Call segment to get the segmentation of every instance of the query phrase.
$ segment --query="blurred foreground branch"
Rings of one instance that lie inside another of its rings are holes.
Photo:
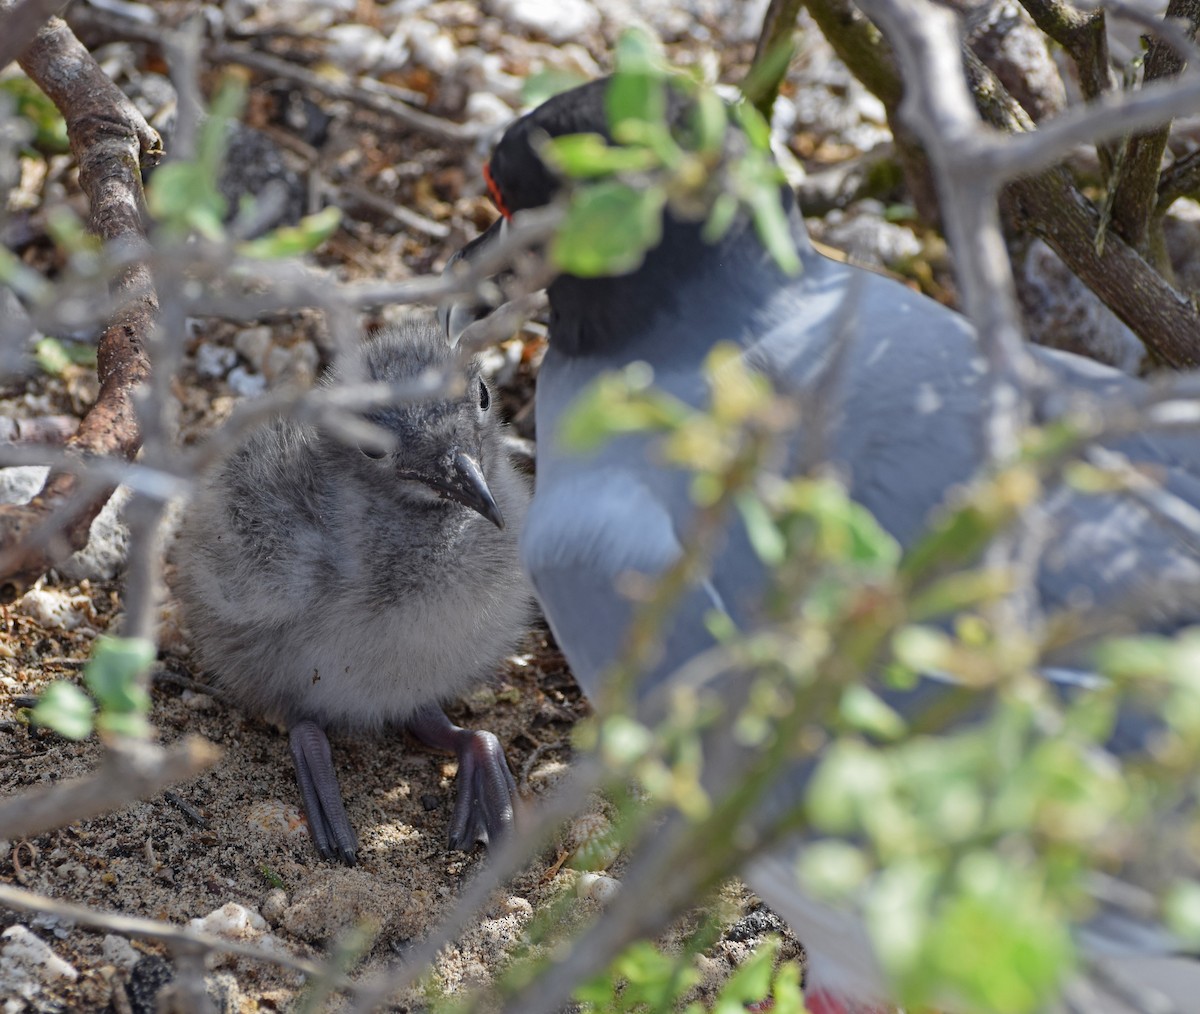
[[[111,741],[97,769],[89,775],[59,784],[35,794],[27,794],[0,801],[0,836],[15,838],[32,836],[127,805],[130,801],[151,796],[173,784],[195,776],[215,763],[222,753],[217,746],[197,736],[190,736],[168,748],[130,738]]]
[[[80,184],[90,201],[89,230],[107,243],[126,251],[144,241],[141,164],[155,160],[162,152],[161,139],[59,18],[53,18],[20,57],[21,66],[62,112],[79,170]],[[120,272],[112,291],[124,301],[100,337],[97,370],[100,386],[98,398],[66,445],[72,456],[112,455],[132,459],[141,443],[132,393],[150,372],[145,345],[159,306],[147,267],[134,262]],[[11,600],[59,559],[86,544],[91,523],[111,493],[89,494],[79,502],[80,479],[68,471],[52,472],[41,492],[29,504],[0,506],[0,547],[11,550],[23,545],[27,550],[8,555],[10,562],[0,574],[0,599]],[[51,539],[30,539],[53,516],[62,526]],[[71,502],[69,517],[62,519],[58,509]]]

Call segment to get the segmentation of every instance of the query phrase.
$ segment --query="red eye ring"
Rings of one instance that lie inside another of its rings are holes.
[[[506,219],[511,220],[512,216],[512,212],[508,209],[505,203],[499,187],[493,178],[490,167],[490,163],[485,163],[483,167],[483,174],[489,194],[493,202],[501,214]]]

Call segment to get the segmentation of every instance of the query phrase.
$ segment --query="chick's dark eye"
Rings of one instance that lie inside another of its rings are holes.
[[[360,445],[358,450],[365,456],[374,460],[379,460],[385,458],[387,452],[372,446]]]
[[[481,380],[479,384],[480,391],[479,396],[480,409],[485,411],[489,408],[490,402],[490,395],[486,384]]]

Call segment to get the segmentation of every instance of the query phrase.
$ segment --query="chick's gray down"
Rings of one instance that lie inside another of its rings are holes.
[[[286,723],[313,842],[322,855],[354,863],[358,844],[342,803],[325,729],[364,735],[404,726],[428,745],[458,753],[460,767],[449,844],[460,849],[505,833],[512,825],[515,787],[499,743],[491,733],[460,730],[444,714],[440,703],[493,674],[523,632],[529,619],[530,591],[518,565],[517,542],[531,492],[503,449],[501,422],[476,362],[465,366],[465,384],[455,395],[371,409],[363,415],[393,438],[391,451],[351,446],[312,426],[281,419],[258,430],[205,481],[185,515],[178,551],[180,598],[199,660],[221,691],[252,713]],[[366,341],[342,370],[322,382],[410,382],[428,370],[461,370],[454,351],[433,323],[421,320]]]

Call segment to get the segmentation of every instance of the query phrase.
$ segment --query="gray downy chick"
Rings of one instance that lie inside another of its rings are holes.
[[[323,857],[355,863],[358,848],[333,767],[326,729],[372,734],[402,725],[429,746],[457,753],[459,769],[448,843],[455,849],[500,837],[512,827],[516,789],[501,747],[493,733],[460,729],[446,717],[440,703],[492,673],[522,634],[530,617],[530,590],[518,566],[517,541],[531,493],[502,446],[502,426],[477,363],[469,363],[463,391],[455,396],[369,410],[363,417],[390,433],[395,445],[389,453],[347,445],[312,426],[282,419],[258,430],[207,479],[187,511],[178,546],[179,594],[198,657],[222,691],[247,710],[286,724],[312,840]],[[415,322],[362,344],[344,378],[397,383],[455,363],[456,354],[433,323]],[[332,374],[323,383],[344,382]]]

